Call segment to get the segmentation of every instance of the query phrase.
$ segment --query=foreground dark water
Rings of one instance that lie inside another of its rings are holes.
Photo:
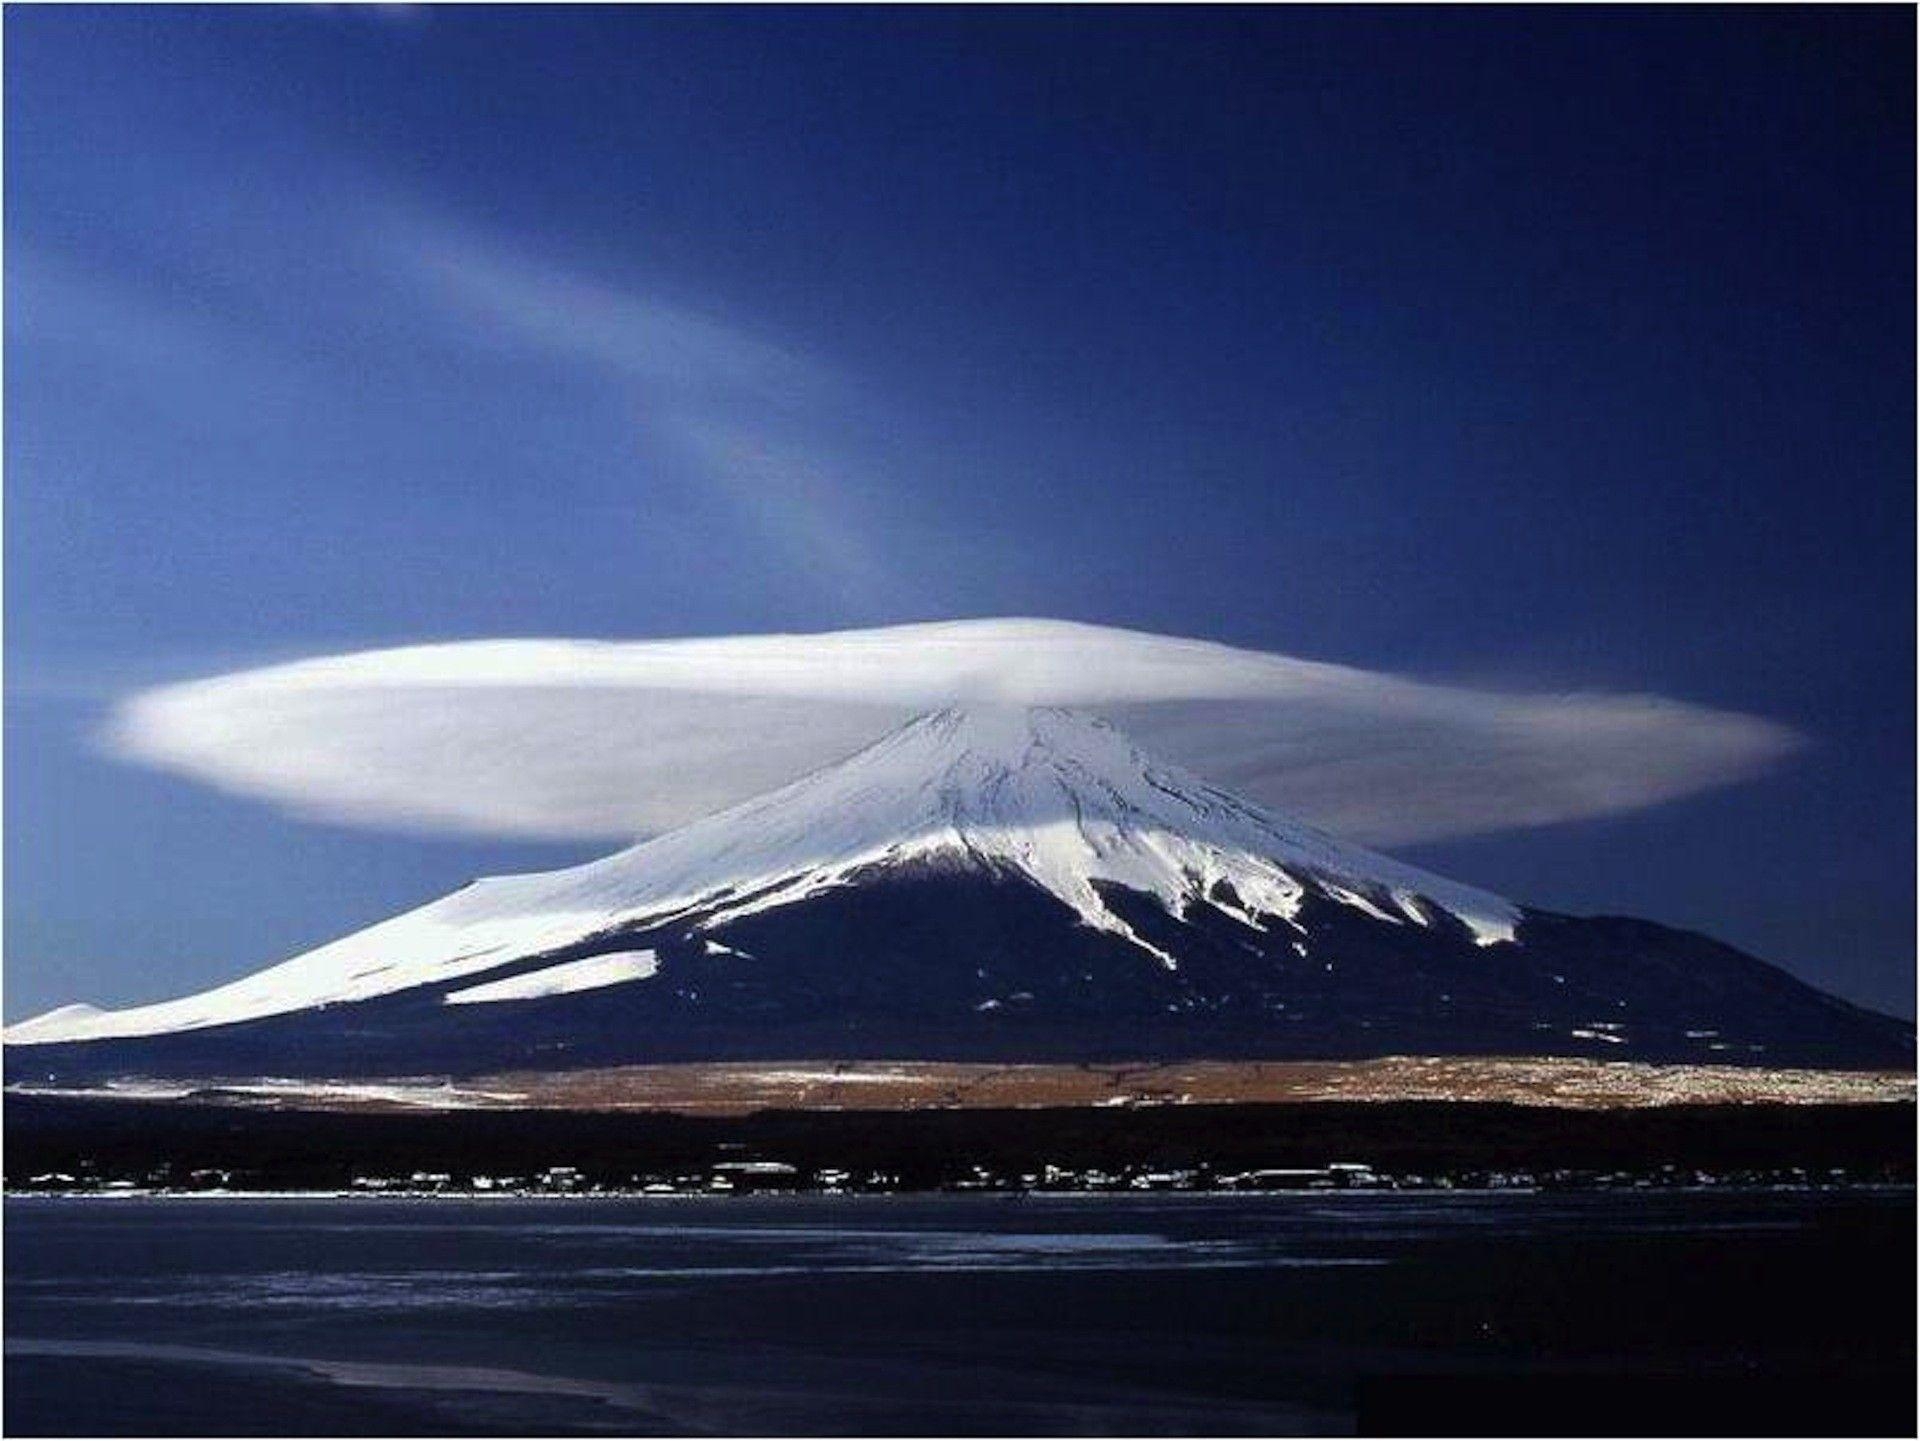
[[[8,1199],[5,1205],[6,1429],[10,1434],[300,1433],[1267,1433],[1347,1431],[1911,1430],[1914,1353],[1914,1197],[1904,1190],[1867,1193],[1331,1194],[1261,1197],[880,1197],[496,1200]]]

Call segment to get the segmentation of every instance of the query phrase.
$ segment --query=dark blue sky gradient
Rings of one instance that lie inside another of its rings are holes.
[[[1813,743],[1768,778],[1628,818],[1414,848],[1411,859],[1539,905],[1642,914],[1711,931],[1856,999],[1911,1015],[1914,979],[1914,19],[1910,9],[1056,10],[12,9],[6,11],[6,1012],[159,998],[238,974],[489,871],[565,862],[593,849],[406,839],[311,824],[99,757],[87,732],[129,687],[332,648],[496,634],[658,636],[1031,613],[1146,628],[1481,685],[1649,690],[1786,721]]]

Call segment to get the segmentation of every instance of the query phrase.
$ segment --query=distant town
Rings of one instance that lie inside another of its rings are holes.
[[[1673,1106],[1610,1110],[1432,1102],[884,1111],[759,1111],[737,1116],[691,1116],[644,1112],[310,1110],[215,1102],[55,1096],[17,1091],[7,1095],[6,1189],[11,1193],[200,1195],[290,1193],[354,1196],[499,1196],[988,1193],[1007,1195],[1726,1187],[1818,1187],[1913,1183],[1913,1104]]]
[[[778,1160],[738,1160],[686,1172],[609,1176],[559,1164],[527,1175],[417,1171],[404,1175],[359,1175],[324,1194],[415,1197],[718,1196],[751,1193],[830,1195],[916,1192],[989,1192],[1016,1196],[1133,1193],[1271,1193],[1370,1190],[1568,1190],[1682,1188],[1818,1188],[1911,1182],[1889,1167],[1869,1171],[1792,1167],[1711,1171],[1666,1165],[1650,1171],[1498,1170],[1429,1174],[1380,1172],[1361,1162],[1220,1172],[1208,1168],[1084,1170],[1052,1165],[1012,1175],[977,1166],[932,1186],[907,1184],[898,1173],[828,1167],[806,1169]],[[72,1195],[236,1195],[288,1189],[248,1173],[213,1167],[178,1172],[166,1165],[135,1177],[83,1166],[74,1172],[44,1172],[6,1183],[8,1192]]]

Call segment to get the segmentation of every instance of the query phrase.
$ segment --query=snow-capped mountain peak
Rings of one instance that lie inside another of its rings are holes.
[[[806,890],[838,882],[863,865],[912,857],[961,857],[1022,874],[1068,904],[1085,924],[1123,934],[1170,965],[1175,963],[1133,933],[1101,900],[1095,883],[1118,884],[1153,896],[1174,913],[1202,895],[1252,921],[1295,914],[1307,883],[1386,919],[1426,923],[1422,902],[1458,916],[1486,942],[1511,938],[1517,910],[1507,902],[1353,846],[1222,791],[1188,772],[1152,759],[1108,723],[1059,709],[971,709],[925,715],[848,760],[766,797],[625,854],[657,866],[683,845],[694,854],[710,854],[716,834],[742,831],[781,856],[806,859],[793,886]],[[783,887],[753,905],[780,904],[794,893]]]
[[[1483,945],[1512,939],[1519,915],[1514,905],[1300,825],[1147,756],[1107,723],[1063,710],[1010,707],[940,711],[924,715],[846,759],[757,798],[595,862],[559,871],[485,879],[421,908],[222,987],[176,1001],[119,1011],[65,1008],[9,1029],[10,1043],[86,1040],[186,1030],[354,1001],[476,976],[597,937],[683,917],[694,936],[852,883],[876,869],[912,864],[980,869],[1025,879],[1066,904],[1081,924],[1125,938],[1146,963],[1176,969],[1179,959],[1145,938],[1105,902],[1101,888],[1115,886],[1153,897],[1176,917],[1201,899],[1261,929],[1292,920],[1309,890],[1397,925],[1431,925],[1443,911],[1466,925]]]

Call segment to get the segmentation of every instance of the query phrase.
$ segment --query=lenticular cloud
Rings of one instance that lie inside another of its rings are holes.
[[[1370,671],[1189,640],[1063,622],[989,620],[825,633],[659,641],[485,640],[330,656],[163,687],[133,696],[113,717],[105,738],[115,753],[323,819],[389,828],[514,837],[628,839],[666,830],[838,760],[921,712],[946,707],[1061,706],[1099,714],[1127,731],[1145,748],[1238,792],[1355,839],[1384,845],[1626,812],[1757,773],[1799,743],[1792,731],[1760,719],[1648,696],[1508,694],[1418,682]]]

